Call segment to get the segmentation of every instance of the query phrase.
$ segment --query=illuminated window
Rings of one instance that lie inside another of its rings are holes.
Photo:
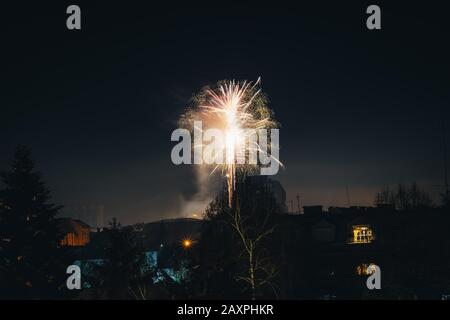
[[[349,243],[354,244],[360,244],[371,243],[375,238],[374,233],[370,226],[366,225],[355,225],[357,226],[352,226],[352,230],[353,236]]]
[[[369,266],[374,265],[376,264],[372,263],[368,264],[366,263],[362,263],[356,267],[356,274],[359,275],[363,276],[370,275],[369,271],[368,270]]]
[[[63,246],[84,246],[90,241],[89,234],[87,233],[82,233],[78,234],[71,232],[70,232],[66,234],[66,236],[61,240],[60,244]]]

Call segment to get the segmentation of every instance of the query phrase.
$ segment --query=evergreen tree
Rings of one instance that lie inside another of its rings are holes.
[[[95,289],[96,298],[101,299],[137,299],[142,300],[150,298],[150,293],[153,282],[153,271],[147,264],[145,250],[144,246],[140,238],[136,234],[131,227],[122,227],[114,217],[109,224],[110,228],[106,231],[108,235],[108,244],[105,249],[104,254],[104,262],[94,270],[94,274],[93,285]]]
[[[61,284],[57,275],[65,275],[65,269],[58,266],[57,258],[58,238],[55,217],[60,207],[50,203],[50,191],[42,179],[41,174],[34,170],[34,162],[31,158],[30,151],[27,147],[20,146],[16,150],[11,170],[1,172],[0,177],[3,184],[0,194],[0,269],[2,285],[0,287],[0,297],[7,298],[22,298],[26,299],[45,298],[57,298],[57,289]]]

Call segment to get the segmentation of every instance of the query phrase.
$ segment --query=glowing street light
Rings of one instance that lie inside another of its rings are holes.
[[[192,245],[192,241],[189,239],[184,239],[182,242],[183,247],[186,249],[190,248]]]

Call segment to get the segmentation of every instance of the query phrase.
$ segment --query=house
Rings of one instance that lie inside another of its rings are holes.
[[[87,245],[90,241],[90,226],[83,222],[84,221],[68,218],[60,218],[57,222],[58,230],[63,236],[60,242],[60,246],[67,246],[74,247],[83,246]]]

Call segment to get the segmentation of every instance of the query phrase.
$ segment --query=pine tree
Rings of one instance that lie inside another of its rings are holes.
[[[0,297],[7,298],[21,298],[25,299],[48,298],[55,298],[56,288],[60,284],[57,280],[56,274],[65,275],[65,269],[57,269],[55,260],[57,256],[58,238],[55,217],[60,207],[50,203],[50,191],[42,179],[41,174],[34,170],[34,162],[31,158],[30,150],[26,147],[20,146],[16,150],[10,171],[1,172],[0,177],[3,184],[0,193],[0,270],[2,283],[0,290]]]
[[[94,269],[92,283],[95,289],[95,298],[119,300],[128,299],[149,299],[149,293],[153,283],[153,270],[150,270],[146,264],[146,258],[144,246],[142,239],[137,236],[132,227],[122,227],[120,223],[114,217],[109,224],[109,229],[105,231],[108,236],[109,243],[104,249],[104,259],[103,263]]]

